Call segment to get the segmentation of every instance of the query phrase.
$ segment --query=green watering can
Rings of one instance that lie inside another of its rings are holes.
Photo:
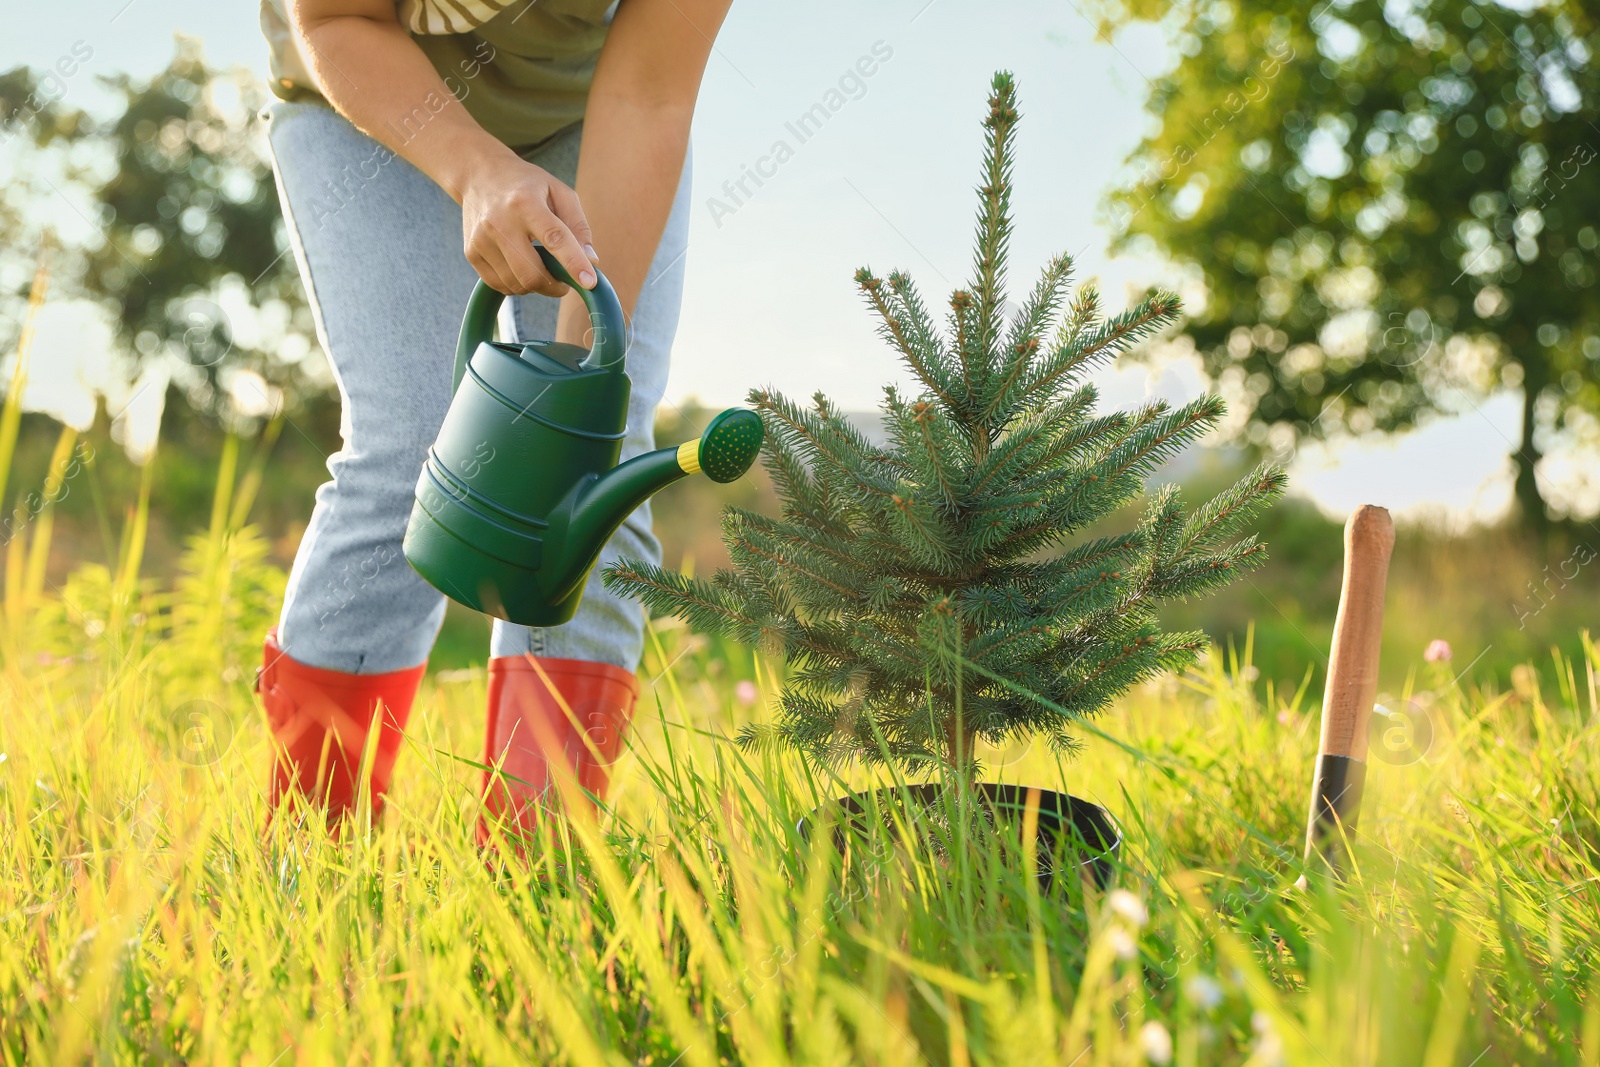
[[[592,290],[582,290],[546,248],[537,248],[547,270],[582,296],[595,334],[592,350],[547,340],[508,345],[491,340],[503,295],[480,281],[468,302],[456,352],[454,397],[420,476],[402,550],[413,568],[433,586],[461,604],[514,623],[548,627],[570,621],[578,608],[588,574],[607,539],[634,509],[667,485],[696,472],[722,484],[739,478],[757,457],[763,437],[762,420],[752,411],[735,408],[716,415],[698,440],[640,455],[618,466],[632,384],[624,371],[627,327],[614,289],[601,274]]]

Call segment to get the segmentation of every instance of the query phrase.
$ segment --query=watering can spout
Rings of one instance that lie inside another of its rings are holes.
[[[577,485],[552,520],[545,542],[552,558],[545,561],[545,590],[552,601],[562,600],[578,590],[606,542],[632,512],[661,489],[691,474],[702,473],[717,483],[731,482],[742,476],[758,456],[764,433],[761,417],[746,409],[727,409],[714,418],[699,438],[638,456],[604,473],[590,476]]]

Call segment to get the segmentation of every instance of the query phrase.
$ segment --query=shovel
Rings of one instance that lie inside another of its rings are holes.
[[[1341,593],[1332,641],[1322,713],[1320,740],[1306,833],[1306,860],[1308,868],[1317,860],[1338,874],[1341,870],[1344,839],[1355,829],[1361,805],[1368,747],[1368,729],[1376,695],[1387,571],[1394,543],[1393,521],[1385,508],[1361,504],[1349,518],[1344,531],[1345,557]],[[1303,889],[1307,882],[1303,875],[1297,884]]]

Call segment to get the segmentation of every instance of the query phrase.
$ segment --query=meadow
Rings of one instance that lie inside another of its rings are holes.
[[[1311,870],[1308,890],[1295,889],[1317,724],[1315,671],[1287,686],[1259,669],[1253,629],[1218,647],[1192,672],[1138,689],[1081,731],[1084,753],[1064,764],[1043,748],[980,752],[992,779],[1061,788],[1109,807],[1125,839],[1107,890],[1064,876],[1043,894],[1016,842],[977,830],[940,859],[902,825],[884,828],[843,861],[826,833],[800,834],[795,823],[826,800],[874,780],[861,770],[808,767],[787,754],[742,752],[730,740],[742,724],[766,716],[784,666],[661,621],[651,629],[637,733],[616,770],[611,810],[573,820],[526,850],[476,848],[484,674],[473,662],[434,671],[424,684],[387,812],[333,837],[284,817],[264,831],[268,734],[250,682],[286,576],[252,516],[268,453],[228,437],[213,467],[210,510],[161,574],[146,571],[155,464],[147,465],[111,532],[109,558],[52,574],[50,506],[8,537],[0,651],[0,1057],[6,1062],[868,1064],[1600,1064],[1600,692],[1600,654],[1585,633],[1500,678],[1423,660],[1403,581],[1385,665],[1395,696],[1427,729],[1380,742],[1346,880]],[[70,456],[76,438],[65,430],[51,451]]]
[[[1221,386],[1233,375],[1258,430],[1401,432],[1466,397],[1521,391],[1522,437],[1503,471],[1527,523],[1466,530],[1416,520],[1401,527],[1390,572],[1377,721],[1360,823],[1340,876],[1301,855],[1321,698],[1340,582],[1340,525],[1307,499],[1291,497],[1257,529],[1272,561],[1217,595],[1163,613],[1167,629],[1203,629],[1214,647],[1182,674],[1130,689],[1090,722],[1070,759],[1042,744],[980,750],[981,778],[1066,791],[1104,806],[1122,831],[1104,885],[1068,864],[1047,887],[1026,818],[1020,835],[968,819],[958,786],[931,819],[878,821],[837,848],[831,799],[908,784],[898,771],[818,765],[779,748],[740,748],[741,728],[773,718],[787,665],[664,619],[653,620],[641,669],[642,704],[607,806],[593,811],[564,782],[569,819],[548,820],[534,841],[479,844],[487,623],[452,606],[413,714],[391,795],[330,833],[320,813],[293,806],[268,812],[269,729],[252,687],[340,413],[329,382],[291,354],[311,348],[295,259],[274,238],[279,209],[254,133],[192,41],[145,83],[111,60],[101,80],[122,99],[119,116],[82,115],[27,67],[0,73],[8,142],[31,151],[0,202],[1,260],[18,339],[0,419],[0,1064],[1600,1065],[1600,525],[1545,511],[1535,461],[1581,439],[1596,407],[1595,170],[1573,169],[1595,123],[1592,21],[1575,5],[1162,6],[1163,34],[1183,23],[1173,66],[1149,83],[1149,118],[1109,201],[1114,249],[1197,268],[1206,314],[1187,323],[1205,373]],[[1020,381],[1042,392],[1111,336],[1086,332],[1096,301],[1075,304],[1060,348],[1042,350],[1027,330],[1001,333],[1011,155],[993,147],[980,192],[977,300],[953,298],[965,417],[987,433]],[[159,443],[141,451],[105,399],[84,433],[22,408],[30,344],[53,268],[69,294],[114,308],[129,404],[153,381],[167,389]],[[667,563],[702,572],[724,560],[716,515],[728,503],[770,510],[773,491],[760,474],[721,488],[697,478],[662,494],[654,506]],[[1164,468],[1191,504],[1263,459],[1274,432]],[[99,236],[51,266],[32,168]],[[248,290],[265,330],[260,352],[195,308]],[[904,349],[920,379],[955,373],[906,304]],[[995,77],[988,145],[1001,145],[1017,117],[1008,74]],[[698,435],[703,413],[667,412],[663,444]],[[1147,5],[1095,4],[1105,40]],[[241,406],[233,370],[260,370],[267,403]],[[1161,297],[1116,329],[1177,314]],[[1011,376],[1031,360],[1071,358],[1040,378]],[[959,63],[920,64],[956,85]],[[1082,167],[1100,153],[1075,141],[1069,159]],[[1356,318],[1370,321],[1360,354],[1350,346]],[[1131,510],[1084,535],[1126,529]]]

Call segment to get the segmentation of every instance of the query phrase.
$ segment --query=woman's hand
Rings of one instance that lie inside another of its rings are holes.
[[[595,285],[593,238],[575,192],[541,169],[526,162],[480,127],[452,94],[415,41],[398,22],[394,0],[289,0],[289,12],[321,94],[357,127],[423,171],[463,207],[465,256],[487,284],[506,294],[541,293],[557,297],[568,290],[547,272],[530,242],[540,240],[584,289]],[[423,127],[401,136],[399,131],[410,129],[418,100],[443,100]]]
[[[531,243],[539,240],[585,289],[595,285],[593,233],[575,192],[494,139],[468,115],[397,18],[395,0],[288,0],[288,11],[321,93],[350,122],[423,171],[463,207],[464,254],[485,282],[504,293],[561,295],[567,289],[548,275]],[[708,56],[731,0],[622,0],[596,67],[586,111],[578,183],[597,210],[597,229],[608,250],[608,277],[629,315],[646,280],[682,169],[694,106]],[[578,300],[563,300],[558,337],[580,336],[584,319]],[[420,130],[412,130],[417,101],[436,98],[446,103]]]
[[[490,165],[475,169],[462,190],[464,254],[486,284],[507,295],[536,293],[559,298],[569,287],[553,278],[531,244],[536,240],[551,252],[584,289],[592,288],[596,280],[592,232],[575,191],[548,173],[507,151],[504,157]]]

